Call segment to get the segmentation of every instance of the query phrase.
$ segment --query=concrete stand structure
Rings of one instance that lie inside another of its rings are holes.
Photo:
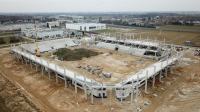
[[[75,93],[77,93],[79,89],[83,89],[86,98],[86,100],[88,95],[90,95],[92,105],[93,103],[94,105],[94,97],[97,97],[102,98],[102,102],[104,97],[107,97],[107,90],[111,89],[115,91],[115,97],[121,101],[125,100],[130,94],[131,96],[131,102],[133,102],[133,95],[137,99],[139,88],[144,85],[145,87],[145,92],[148,93],[148,82],[151,78],[152,82],[152,87],[156,86],[155,85],[155,81],[157,76],[159,77],[159,81],[161,81],[163,74],[167,77],[168,70],[170,70],[171,66],[179,60],[182,56],[182,55],[178,53],[176,54],[171,55],[170,57],[164,58],[149,66],[141,70],[135,74],[131,74],[128,78],[112,85],[109,85],[105,83],[99,82],[93,79],[86,77],[85,76],[81,74],[77,74],[76,71],[69,70],[68,68],[61,66],[60,66],[55,63],[50,62],[41,57],[38,57],[34,55],[32,49],[31,52],[21,46],[26,46],[29,44],[22,44],[24,45],[16,46],[11,46],[11,50],[15,58],[23,63],[28,64],[28,62],[31,66],[31,69],[34,65],[35,66],[37,72],[41,67],[42,76],[46,72],[48,75],[49,79],[51,79],[51,75],[55,75],[57,84],[59,81],[59,79],[64,80],[66,88],[69,84],[73,85]],[[75,43],[72,44],[73,40],[71,39],[65,39],[65,42],[58,41],[54,41],[54,42],[53,46],[56,47],[57,45],[55,42],[58,42],[60,48],[62,48],[62,44],[66,45],[71,45],[71,47],[73,47]],[[40,44],[39,44],[41,48],[39,48],[44,50],[42,51],[48,51],[48,48],[44,49],[41,47],[44,47],[41,42]],[[103,41],[99,41],[100,43]],[[131,41],[134,42],[134,40]]]

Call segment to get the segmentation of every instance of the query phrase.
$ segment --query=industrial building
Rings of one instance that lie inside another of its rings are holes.
[[[37,29],[37,31],[34,29],[26,29],[22,31],[23,35],[28,37],[40,39],[44,39],[49,38],[47,39],[56,38],[60,38],[64,36],[64,30],[60,29]]]
[[[96,23],[67,23],[66,25],[66,29],[76,30],[83,31],[87,31],[87,32],[91,31],[100,30],[106,29],[106,24]]]
[[[59,27],[60,25],[61,24],[57,21],[53,21],[55,22],[47,22],[47,28],[48,26],[51,30],[51,28]]]

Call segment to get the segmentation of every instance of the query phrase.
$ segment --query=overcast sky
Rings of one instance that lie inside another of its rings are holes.
[[[0,12],[112,12],[131,11],[135,12],[142,11],[140,12],[147,11],[200,11],[200,0],[0,0]]]

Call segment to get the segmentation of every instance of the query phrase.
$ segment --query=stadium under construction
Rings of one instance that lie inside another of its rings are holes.
[[[133,35],[129,38],[121,38],[113,37],[106,35],[91,35],[91,37],[85,37],[77,39],[76,37],[72,38],[62,38],[54,40],[47,40],[39,42],[31,43],[22,43],[19,45],[11,45],[11,51],[12,55],[16,60],[20,61],[25,64],[30,64],[30,67],[42,72],[42,75],[47,74],[50,80],[52,75],[55,75],[57,83],[60,79],[64,80],[66,88],[69,85],[75,86],[73,87],[76,94],[78,89],[82,89],[84,91],[86,98],[90,97],[91,103],[94,103],[93,100],[94,97],[100,98],[104,98],[108,97],[108,91],[114,91],[114,96],[121,101],[125,100],[129,98],[131,102],[137,97],[140,87],[144,87],[146,93],[148,90],[148,85],[150,81],[154,88],[156,78],[157,79],[162,82],[162,78],[167,77],[167,73],[172,72],[173,67],[180,59],[183,55],[184,51],[177,51],[174,46],[158,41],[135,39]],[[73,50],[78,49],[85,49],[93,51],[98,52],[98,54],[92,57],[87,56],[79,60],[67,61],[55,55],[55,52],[64,48]]]

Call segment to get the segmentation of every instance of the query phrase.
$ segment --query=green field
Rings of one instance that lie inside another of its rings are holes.
[[[53,54],[57,56],[59,60],[72,61],[81,60],[83,58],[87,58],[93,56],[95,56],[101,53],[97,52],[86,49],[83,48],[71,50],[72,49],[62,48],[60,49],[59,49]]]
[[[160,29],[163,30],[176,31],[190,32],[199,32],[200,34],[200,26],[192,26],[178,25],[167,25],[165,26],[161,26]]]
[[[156,40],[164,41],[164,40],[168,43],[180,45],[184,45],[184,42],[187,41],[192,41],[195,45],[193,46],[200,46],[200,32],[196,32],[196,30],[200,29],[200,27],[199,26],[162,26],[168,29],[170,30],[151,29],[134,29],[126,28],[128,29],[123,28],[119,28],[109,27],[109,29],[105,32],[108,34],[110,33],[111,35],[116,37],[120,37],[121,34],[121,37],[131,37],[129,36],[135,34],[135,38],[140,38],[146,39],[148,37],[149,39]],[[178,29],[176,28],[183,29],[188,29],[192,31],[176,31],[171,29],[171,27],[173,27],[173,29]],[[102,30],[101,34],[105,33]],[[144,33],[140,36],[140,34],[139,33]]]
[[[119,30],[114,29],[110,28],[112,29],[99,30],[95,31],[97,33],[114,33],[118,31]]]
[[[0,31],[0,45],[3,45],[13,43],[17,43],[23,41],[24,41],[21,37],[17,36],[15,32],[13,31]]]

